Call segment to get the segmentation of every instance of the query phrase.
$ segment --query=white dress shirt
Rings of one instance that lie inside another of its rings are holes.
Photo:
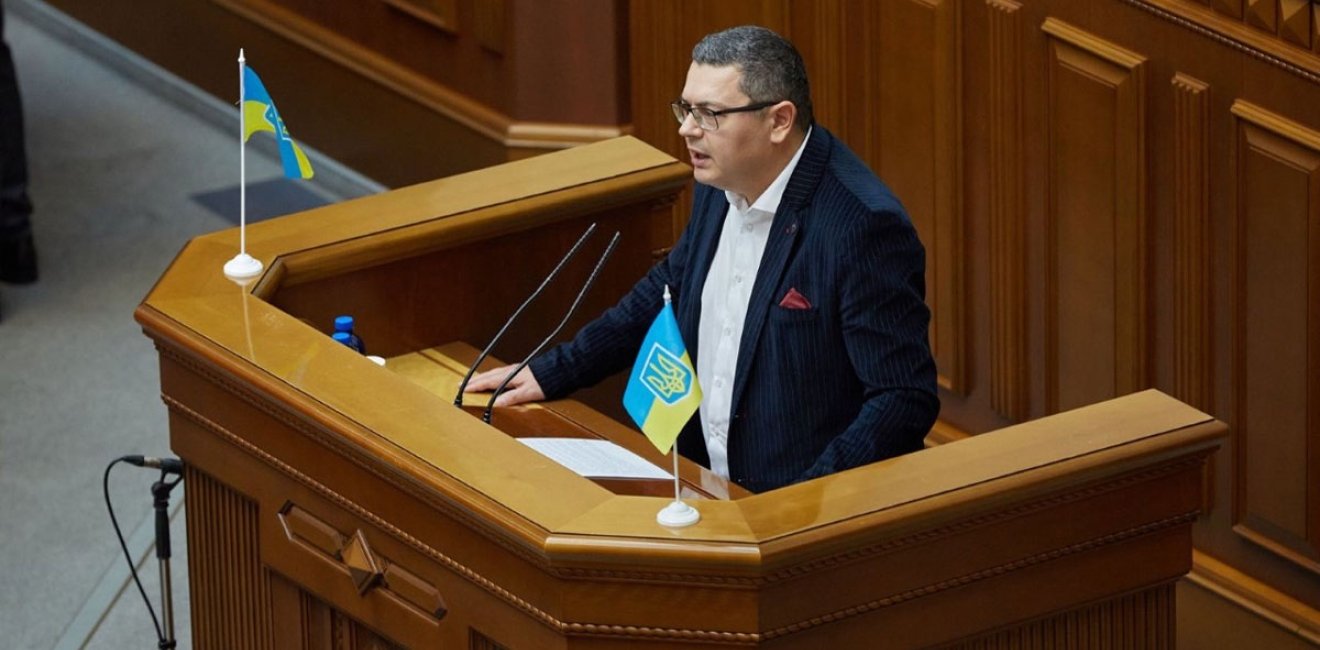
[[[807,144],[805,139],[793,158],[764,192],[750,207],[742,196],[726,191],[729,205],[714,258],[702,292],[699,326],[697,374],[704,394],[699,411],[712,471],[728,479],[729,475],[727,451],[732,392],[742,334],[750,297],[774,218],[789,180]]]

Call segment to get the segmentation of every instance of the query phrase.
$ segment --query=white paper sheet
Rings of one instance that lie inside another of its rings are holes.
[[[638,478],[643,479],[672,479],[672,474],[668,473],[629,450],[607,440],[575,438],[519,438],[521,442],[584,477]]]

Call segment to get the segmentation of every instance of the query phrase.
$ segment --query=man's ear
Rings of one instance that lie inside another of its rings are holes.
[[[771,120],[771,139],[774,144],[781,144],[786,140],[794,125],[797,110],[795,105],[790,101],[784,100],[766,109]]]

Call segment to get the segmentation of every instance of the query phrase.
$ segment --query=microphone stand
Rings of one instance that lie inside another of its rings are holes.
[[[597,223],[592,223],[542,282],[515,311],[504,324],[472,364],[460,384],[454,400],[454,405],[461,408],[463,404],[463,396],[467,386],[477,369],[492,351],[494,347],[513,323],[523,312],[545,289],[566,265],[569,260],[574,257],[584,243],[596,229]],[[488,415],[485,420],[489,422]]]
[[[160,479],[151,486],[155,514],[156,544],[156,554],[159,563],[163,627],[163,636],[158,646],[162,650],[171,650],[176,648],[172,599],[172,586],[170,565],[171,551],[168,508],[170,491],[182,481],[182,475],[172,481],[167,481],[168,472],[162,470]]]
[[[620,237],[620,233],[616,231],[585,283],[579,291],[574,301],[556,328],[519,364],[505,376],[503,380],[493,392],[483,414],[483,422],[490,424],[494,405],[497,399],[505,390],[514,377],[557,336],[570,319],[588,291],[594,283],[600,271],[616,247]]]

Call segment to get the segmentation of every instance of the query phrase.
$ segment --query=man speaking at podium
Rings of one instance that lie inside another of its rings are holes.
[[[647,330],[662,306],[664,287],[669,285],[682,336],[694,358],[704,395],[697,419],[690,421],[677,440],[681,454],[757,493],[920,449],[939,409],[935,369],[928,343],[929,312],[924,302],[924,250],[900,202],[848,148],[814,121],[805,65],[793,45],[767,28],[744,26],[709,35],[695,46],[683,93],[671,106],[688,148],[696,182],[690,222],[671,252],[614,307],[583,328],[574,339],[537,358],[512,381],[497,406],[561,397],[632,366]],[[493,390],[511,367],[476,375],[468,390]]]

